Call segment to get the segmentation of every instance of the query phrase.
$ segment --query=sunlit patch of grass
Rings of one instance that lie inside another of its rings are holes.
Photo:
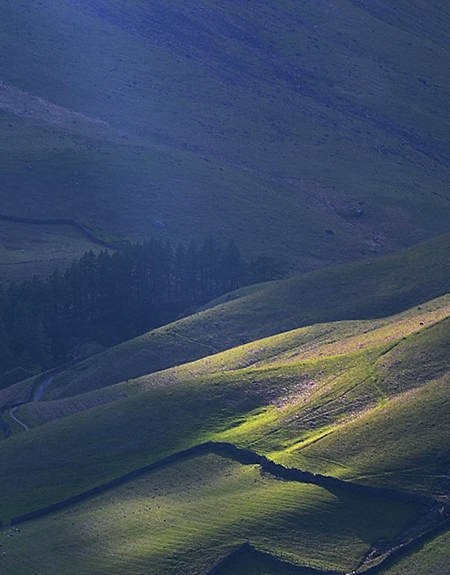
[[[378,421],[380,441],[389,441],[383,431],[384,414],[393,408],[397,389],[383,377],[381,366],[394,353],[397,361],[389,371],[391,380],[400,381],[405,360],[414,365],[412,353],[420,341],[425,353],[428,340],[431,346],[428,354],[422,353],[416,358],[423,366],[423,378],[414,384],[416,388],[436,377],[438,365],[445,367],[445,354],[438,352],[447,335],[446,322],[438,319],[447,313],[446,298],[394,318],[372,322],[349,322],[297,331],[254,343],[259,367],[249,366],[250,345],[139,379],[73,397],[20,407],[16,415],[37,428],[0,446],[4,452],[5,472],[2,490],[10,494],[3,504],[5,518],[66,498],[90,487],[90,482],[101,483],[174,452],[211,439],[230,442],[255,450],[287,465],[343,476],[370,475],[362,459],[372,438],[371,423]],[[306,336],[311,333],[321,338],[325,349],[336,346],[337,334],[348,335],[352,345],[346,347],[345,338],[338,349],[349,353],[320,355],[320,347],[299,362],[301,354],[293,355],[292,363],[276,362],[276,357],[308,345]],[[39,477],[38,486],[26,477],[20,477],[21,489],[19,494],[7,474],[15,474],[22,456],[36,462],[37,468],[33,477]],[[369,449],[371,465],[393,467],[383,459],[393,457],[395,450],[383,451],[379,445],[376,450]],[[407,461],[409,450],[404,446],[396,452],[401,460]],[[85,445],[83,438],[87,428],[93,440],[92,445]],[[360,332],[365,344],[358,350],[355,330]],[[425,321],[421,332],[416,333],[416,316]],[[48,476],[50,468],[58,479],[57,489]],[[389,324],[399,340],[389,340]],[[399,429],[395,432],[406,441],[408,437]],[[348,437],[348,454],[344,447],[347,443],[340,437]],[[67,453],[60,450],[63,442],[68,448]],[[383,334],[388,341],[382,345]]]
[[[128,573],[148,572],[154,574],[197,573],[205,571],[222,557],[247,540],[256,548],[296,564],[327,568],[349,569],[357,563],[373,541],[391,538],[420,513],[419,509],[378,499],[362,498],[338,492],[332,493],[314,486],[276,480],[261,473],[255,466],[244,466],[212,455],[192,459],[154,472],[114,490],[46,518],[24,524],[15,536],[5,540],[4,547],[8,554],[4,564],[12,575],[31,568],[48,573],[88,573],[93,575],[122,570]]]
[[[432,492],[438,495],[447,492],[448,484],[447,474],[450,461],[450,454],[448,446],[448,435],[450,431],[450,421],[447,396],[449,375],[435,381],[431,380],[426,385],[404,393],[391,400],[382,409],[365,414],[360,419],[340,428],[317,443],[305,448],[302,455],[311,460],[325,458],[342,464],[342,476],[376,484],[395,486],[405,489],[411,489]]]
[[[447,444],[449,424],[447,393],[448,295],[390,318],[322,324],[287,332],[134,380],[35,405],[23,406],[17,413],[38,427],[0,443],[0,453],[3,463],[0,485],[2,496],[0,516],[3,520],[62,500],[189,447],[211,440],[230,442],[251,449],[285,465],[363,483],[420,491],[440,496],[447,494],[450,454]],[[42,535],[56,542],[56,568],[69,573],[76,568],[91,574],[113,571],[169,573],[209,567],[248,539],[256,549],[295,564],[327,569],[352,569],[376,539],[388,539],[415,517],[416,511],[381,501],[363,502],[348,494],[323,492],[316,487],[274,480],[250,466],[241,466],[211,455],[194,461],[206,461],[191,478],[187,461],[158,471],[159,490],[136,501],[134,489],[150,476],[101,496],[101,510],[91,499],[76,508],[26,525],[40,525]],[[53,568],[44,556],[46,547],[33,530],[33,538],[42,550],[35,552],[51,575]],[[55,536],[48,527],[61,521],[57,518],[66,517]],[[34,544],[24,538],[24,562]],[[361,509],[367,510],[368,524],[362,522]],[[67,563],[69,556],[77,558],[73,566]],[[13,575],[20,569],[11,561]],[[172,333],[168,325],[163,335]]]

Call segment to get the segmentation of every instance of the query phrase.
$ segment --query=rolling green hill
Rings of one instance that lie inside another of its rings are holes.
[[[301,274],[229,293],[187,317],[89,357],[0,390],[0,573],[11,575],[181,575],[334,575],[376,573],[384,575],[443,575],[450,562],[450,407],[450,270],[449,195],[450,9],[434,0],[337,0],[329,3],[289,0],[275,2],[126,0],[8,0],[0,5],[0,284],[62,267],[89,247],[154,236],[171,242],[201,240],[210,235],[234,239],[245,256],[269,255]],[[16,218],[43,220],[26,224]]]
[[[52,574],[57,572],[102,574],[110,572],[164,574],[184,573],[189,574],[207,573],[213,565],[248,539],[261,550],[270,551],[297,565],[306,562],[317,568],[351,568],[367,548],[367,542],[381,537],[389,538],[410,521],[417,518],[417,510],[411,507],[377,499],[370,500],[333,493],[317,487],[275,480],[269,476],[262,476],[255,466],[243,466],[215,456],[206,456],[168,467],[104,495],[50,517],[22,525],[3,545],[9,551],[2,564],[14,575],[36,569]],[[361,513],[361,505],[365,505],[365,513]]]
[[[344,479],[344,483],[328,488],[274,479],[252,466],[203,454],[160,466],[102,494],[25,525],[4,543],[11,574],[34,563],[51,574],[72,569],[91,574],[121,570],[132,573],[203,573],[247,540],[263,564],[279,558],[285,567],[276,564],[272,573],[281,574],[292,565],[343,572],[354,569],[369,555],[382,558],[390,545],[398,545],[430,526],[419,503],[404,504],[370,494],[345,492],[345,481],[427,494],[445,502],[449,461],[447,392],[449,380],[448,357],[450,309],[448,295],[389,318],[320,324],[283,333],[161,372],[84,394],[22,406],[15,413],[32,428],[28,433],[18,427],[11,438],[0,443],[3,464],[0,484],[3,495],[0,517],[5,520],[64,500],[206,441],[225,442],[257,452],[285,465]],[[78,559],[68,564],[68,554]]]
[[[235,239],[248,255],[265,254],[279,258],[280,252],[294,270],[306,270],[394,250],[448,230],[449,205],[448,184],[449,51],[447,33],[450,15],[443,3],[422,1],[389,3],[343,0],[330,4],[288,0],[276,3],[262,0],[250,8],[232,0],[224,2],[78,1],[24,0],[19,7],[11,1],[0,6],[0,39],[3,55],[0,67],[0,128],[1,212],[17,216],[41,218],[72,218],[105,234],[144,238],[155,234],[175,241],[201,239],[210,234]],[[154,228],[154,221],[163,221],[165,229]]]
[[[396,313],[447,293],[450,288],[450,235],[448,234],[398,253],[363,262],[327,268],[288,279],[243,289],[213,303],[205,310],[91,357],[60,376],[61,390],[56,384],[52,396],[76,394],[181,364],[249,342],[296,328],[330,321],[381,317]]]

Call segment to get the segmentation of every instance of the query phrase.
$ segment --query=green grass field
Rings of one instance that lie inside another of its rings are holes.
[[[395,562],[395,564],[386,569],[383,573],[386,575],[418,575],[425,573],[432,575],[441,575],[448,571],[450,542],[448,532],[447,532],[424,544],[419,550],[407,557]]]
[[[0,519],[5,520],[61,501],[172,454],[209,440],[224,441],[251,449],[285,465],[370,485],[431,494],[445,501],[448,490],[448,371],[449,297],[444,296],[388,318],[324,323],[289,331],[135,379],[103,387],[93,378],[90,391],[62,393],[64,378],[54,383],[57,399],[52,399],[52,385],[45,401],[18,407],[15,415],[32,428],[27,432],[16,426],[10,439],[0,442],[0,456],[2,460]],[[309,575],[308,569],[348,571],[356,568],[373,547],[380,547],[413,526],[424,512],[419,506],[272,478],[254,466],[243,465],[211,454],[172,464],[58,512],[20,525],[20,532],[6,526],[1,560],[8,573],[184,573],[203,573],[248,540],[255,551],[239,556],[220,570],[223,575],[240,574],[250,563],[255,574],[284,575],[298,565]],[[432,539],[423,549],[412,550],[398,565],[409,565],[408,560],[439,562],[434,548]],[[30,381],[2,390],[3,397],[24,394]],[[445,546],[439,557],[450,555]]]
[[[55,226],[35,225],[0,221],[0,281],[7,286],[11,281],[18,282],[31,279],[35,274],[45,278],[50,275],[54,269],[64,270],[74,261],[80,258],[88,251],[99,252],[102,248],[83,236],[81,232],[68,225]]]
[[[377,499],[370,500],[291,482],[278,481],[263,475],[254,466],[243,466],[215,456],[203,456],[154,472],[113,491],[45,518],[24,524],[11,538],[4,538],[3,547],[9,555],[2,557],[2,566],[9,573],[78,573],[101,574],[105,573],[194,574],[204,572],[229,552],[247,540],[257,549],[273,554],[296,565],[308,565],[318,568],[350,569],[367,551],[372,542],[382,539],[389,539],[420,514],[420,509]]]
[[[448,296],[390,318],[325,324],[284,333],[181,366],[80,395],[23,406],[15,414],[33,428],[0,443],[3,468],[0,484],[3,495],[0,517],[4,520],[61,501],[168,455],[209,440],[224,441],[252,449],[286,465],[376,486],[386,486],[444,497],[448,490],[446,475],[449,464],[447,390]],[[339,508],[331,510],[321,488],[271,479],[267,485],[269,478],[250,466],[227,462],[235,471],[214,472],[214,464],[198,473],[191,501],[183,484],[190,475],[181,469],[174,480],[164,469],[152,472],[170,485],[170,496],[159,503],[161,511],[158,521],[172,521],[171,535],[155,530],[154,517],[143,517],[137,485],[149,481],[147,476],[105,493],[98,508],[95,498],[56,514],[28,523],[13,538],[20,560],[39,556],[24,535],[32,525],[60,551],[48,554],[43,545],[41,557],[50,557],[55,567],[45,564],[48,573],[75,568],[87,573],[105,573],[111,571],[163,573],[177,572],[200,573],[248,539],[254,548],[291,564],[322,569],[348,570],[356,567],[375,542],[390,539],[416,520],[422,511],[376,498],[371,508],[370,497],[338,493]],[[215,484],[222,477],[234,477],[223,503],[221,489]],[[112,527],[118,517],[132,519],[133,526]],[[71,548],[78,560],[66,568],[67,549]],[[11,556],[16,550],[8,541],[11,574],[17,568]],[[129,552],[115,556],[119,539]],[[46,530],[55,528],[55,520],[66,524],[55,529],[55,538]],[[75,533],[97,534],[84,541]],[[367,510],[368,524],[364,526],[361,508]],[[205,511],[197,498],[210,501]],[[170,467],[186,469],[187,461]],[[236,477],[250,481],[248,489]],[[217,509],[225,510],[222,524]],[[209,481],[216,485],[207,496]],[[306,489],[308,503],[300,502]],[[310,492],[322,493],[317,501]]]

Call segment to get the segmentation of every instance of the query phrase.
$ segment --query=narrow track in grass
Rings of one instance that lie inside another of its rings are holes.
[[[17,409],[17,405],[16,407],[12,408],[9,413],[9,417],[11,418],[18,424],[26,430],[24,431],[29,431],[30,429],[26,424],[17,418],[14,414]]]
[[[15,406],[11,408],[8,414],[10,418],[22,427],[26,431],[31,431],[27,424],[20,420],[15,414],[17,408],[28,403],[32,402],[36,402],[40,401],[46,388],[53,382],[55,376],[53,375],[47,378],[46,378],[36,386],[34,385],[31,392],[31,396],[28,401],[21,403],[15,404]],[[9,431],[8,438],[10,435]],[[7,405],[6,409],[8,409]],[[5,409],[4,407],[1,409]]]
[[[36,401],[40,401],[45,390],[53,381],[56,375],[59,373],[83,360],[81,359],[76,359],[54,368],[37,376],[32,385],[30,386],[27,397],[19,401],[12,400],[3,405],[0,406],[0,429],[3,430],[6,440],[11,436],[11,425],[3,418],[3,413],[9,411],[10,418],[25,429],[25,431],[29,431],[29,427],[27,425],[14,415],[16,409],[21,406]]]

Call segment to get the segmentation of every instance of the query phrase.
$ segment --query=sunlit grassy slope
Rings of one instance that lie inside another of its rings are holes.
[[[7,521],[16,516],[71,497],[172,454],[207,441],[223,441],[255,451],[285,465],[370,485],[420,492],[444,499],[448,491],[450,412],[448,404],[450,333],[450,302],[448,294],[426,302],[426,294],[448,292],[448,236],[382,259],[320,271],[252,290],[160,330],[95,357],[54,380],[42,402],[20,406],[14,415],[31,428],[28,432],[11,420],[13,437],[0,442],[0,520]],[[11,575],[36,564],[38,572],[55,573],[202,573],[248,539],[255,549],[255,574],[283,575],[292,568],[271,563],[268,554],[293,565],[347,571],[354,569],[379,539],[389,540],[415,521],[422,509],[337,491],[277,480],[256,469],[209,454],[159,469],[79,505],[21,526],[21,530],[5,540],[5,562]],[[2,391],[2,403],[24,397],[28,381]],[[242,572],[254,552],[237,558],[229,567],[229,575]],[[141,377],[133,378],[134,363],[141,353]],[[159,352],[167,363],[164,370],[158,370]],[[223,352],[214,347],[223,339]]]
[[[0,484],[2,495],[0,518],[4,519],[63,499],[167,455],[209,439],[232,442],[253,449],[285,464],[365,483],[445,495],[450,453],[447,442],[450,422],[447,405],[450,302],[447,295],[391,318],[323,324],[274,336],[190,364],[83,395],[21,407],[16,414],[34,428],[0,443],[0,453],[3,463]],[[6,540],[8,574],[20,573],[34,565],[51,575],[58,572],[105,573],[201,573],[248,539],[255,548],[292,564],[325,569],[349,570],[355,567],[378,539],[389,540],[417,518],[422,510],[378,498],[374,499],[273,479],[250,467],[209,455],[170,465],[77,506],[21,526],[21,532]],[[88,409],[103,394],[109,394],[110,404]],[[282,575],[287,568],[259,572]]]
[[[247,254],[265,253],[279,258],[282,253],[293,268],[305,270],[388,251],[449,230],[448,170],[450,162],[448,143],[450,88],[448,31],[450,15],[446,4],[421,0],[388,3],[341,0],[326,4],[292,0],[273,2],[262,0],[252,7],[235,1],[113,1],[25,0],[0,4],[0,156],[2,212],[29,217],[70,217],[110,234],[145,237],[158,233],[163,238],[186,241],[212,234],[234,238]],[[154,228],[154,220],[164,221],[166,229]]]
[[[9,553],[2,563],[11,575],[36,572],[101,575],[106,573],[193,574],[204,573],[223,557],[248,540],[258,549],[274,554],[294,564],[328,568],[350,569],[367,551],[371,542],[381,539],[390,539],[411,521],[418,517],[420,510],[410,506],[380,499],[350,496],[342,492],[332,493],[314,486],[280,481],[263,475],[253,466],[245,466],[210,455],[193,459],[160,470],[115,490],[47,518],[26,524],[2,545]]]
[[[26,451],[37,448],[41,441],[54,446],[48,450],[42,446],[41,456],[50,457],[52,470],[59,466],[65,475],[67,462],[60,458],[57,444],[68,442],[72,449],[70,459],[82,461],[89,453],[91,470],[81,480],[85,483],[110,478],[123,465],[134,467],[211,438],[237,443],[293,465],[300,464],[313,470],[351,477],[366,475],[369,464],[375,482],[414,483],[413,488],[433,489],[429,483],[436,479],[428,467],[431,463],[437,470],[446,463],[446,401],[442,402],[448,369],[449,301],[447,297],[389,320],[327,324],[298,330],[252,343],[202,360],[108,388],[70,398],[23,406],[15,413],[30,426],[44,426],[1,445],[9,451],[16,440]],[[411,427],[404,423],[412,413],[434,408],[438,419],[443,417],[442,425],[435,425],[424,416],[426,441],[416,432],[419,419],[414,414]],[[414,458],[426,445],[424,472],[419,474],[417,468],[403,462]],[[87,424],[96,440],[90,447],[81,442]],[[24,497],[30,487],[30,504],[36,497],[36,492],[27,479],[19,496]],[[12,453],[6,467],[12,471],[18,462]],[[121,440],[118,445],[113,430],[117,426],[122,432]],[[379,477],[372,469],[380,466],[388,475]],[[369,424],[377,432],[373,436],[362,432]],[[389,450],[380,449],[388,437],[391,442]],[[48,486],[48,494],[56,497],[55,486]],[[85,411],[64,421],[64,416]],[[61,419],[52,425],[42,425],[54,419]],[[115,453],[115,460],[109,460],[107,453]],[[390,477],[396,468],[400,476]],[[45,478],[47,465],[40,470]],[[61,484],[72,481],[68,475]],[[353,452],[359,441],[362,447]]]
[[[285,258],[294,270],[307,270],[384,253],[449,231],[449,10],[443,2],[346,0],[324,3],[288,0],[247,4],[232,0],[205,2],[24,0],[0,5],[0,213],[37,218],[73,218],[103,234],[190,241],[210,235],[235,239],[247,255],[265,254]],[[283,464],[364,484],[424,493],[447,500],[450,470],[449,354],[450,350],[450,238],[448,234],[391,256],[319,270],[227,296],[197,314],[97,355],[57,377],[40,403],[21,406],[14,413],[31,431],[12,421],[12,437],[0,442],[0,517],[2,521],[68,498],[174,453],[209,440],[229,442],[253,450]],[[1,534],[0,574],[201,574],[248,539],[255,550],[221,569],[221,575],[287,575],[291,565],[351,572],[376,543],[390,540],[418,520],[422,508],[273,478],[256,467],[209,454],[167,466],[59,512]],[[449,534],[445,533],[385,571],[391,575],[442,574],[450,562]],[[67,257],[72,247],[54,253],[57,238],[27,238],[30,250],[44,260]],[[0,391],[1,403],[23,400],[32,381]],[[2,238],[1,263],[15,264],[13,251]],[[287,562],[284,567],[269,562],[268,554]],[[17,244],[17,262],[27,256]]]
[[[61,376],[50,393],[53,398],[62,395],[77,394],[180,364],[274,334],[317,323],[340,320],[385,317],[444,294],[450,290],[450,233],[393,255],[362,262],[330,268],[259,286],[252,291],[248,289],[215,302],[204,311],[164,327],[91,358]]]
[[[432,326],[448,316],[450,311],[450,296],[445,296],[391,318],[384,318],[374,321],[364,320],[329,323],[298,329],[253,342],[189,363],[147,375],[129,382],[117,384],[85,393],[54,400],[28,404],[19,408],[18,413],[31,426],[40,425],[75,412],[122,399],[132,393],[151,388],[158,388],[201,377],[212,376],[231,378],[247,373],[250,377],[264,377],[270,380],[282,378],[284,373],[290,381],[298,363],[302,371],[307,366],[325,377],[332,377],[335,381],[337,373],[332,373],[337,361],[344,362],[345,367],[343,379],[350,380],[350,367],[355,366],[356,372],[365,373],[367,358],[380,355],[380,350],[397,350],[399,339],[413,334],[427,326]],[[433,356],[433,373],[441,374],[446,368],[446,349],[441,347],[440,339],[445,333],[446,324],[443,323],[443,335],[436,327],[436,349]],[[398,392],[409,388],[397,378],[394,384],[378,384],[377,394],[382,402],[385,396],[395,396]],[[392,355],[386,351],[377,365],[387,382],[391,382],[388,360]],[[414,361],[407,355],[403,361],[411,366],[405,378],[408,383],[416,369],[422,365],[418,360]],[[2,392],[9,402],[17,388],[18,397],[30,382],[25,382]],[[314,382],[303,381],[304,391],[308,393]],[[427,368],[430,359],[429,355],[424,355],[423,363]],[[416,353],[416,344],[411,348],[407,347],[408,353]],[[318,394],[315,401],[320,404],[323,395]],[[429,343],[429,337],[426,331],[425,349]],[[338,370],[343,372],[343,365]],[[311,372],[306,377],[312,378]],[[301,384],[297,391],[301,391]]]

